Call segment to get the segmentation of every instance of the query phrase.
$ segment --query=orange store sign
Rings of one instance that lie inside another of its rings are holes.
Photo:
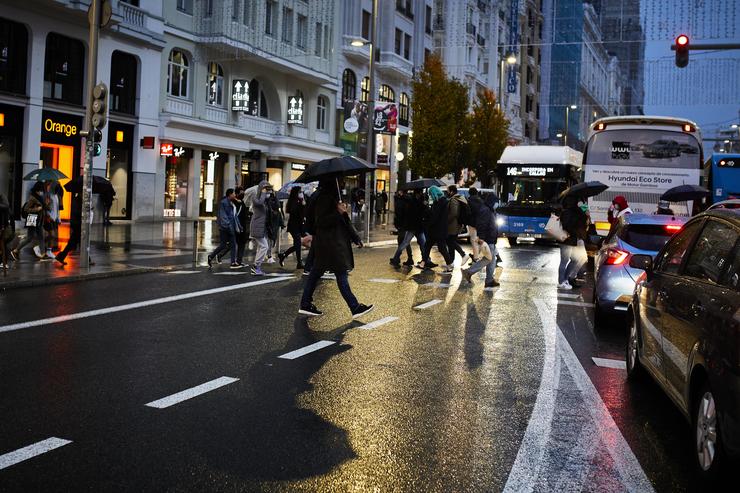
[[[74,136],[78,134],[78,129],[76,125],[65,123],[56,122],[51,118],[46,118],[44,122],[44,129],[48,132],[62,134],[68,137]]]

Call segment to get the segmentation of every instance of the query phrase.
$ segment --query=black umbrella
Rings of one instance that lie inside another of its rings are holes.
[[[668,190],[661,195],[661,200],[665,200],[671,202],[680,202],[694,200],[699,200],[710,195],[710,191],[702,187],[695,185],[679,185]]]
[[[112,183],[108,180],[102,177],[93,174],[92,179],[93,184],[92,187],[92,193],[97,194],[101,194],[113,189]],[[64,185],[65,190],[70,193],[81,193],[83,177],[79,176],[74,178]]]
[[[343,156],[324,160],[312,164],[294,181],[300,183],[308,183],[321,180],[323,178],[335,178],[360,174],[372,171],[378,168],[374,165],[369,165],[364,161],[352,156]]]
[[[424,189],[428,188],[432,186],[438,186],[442,187],[446,185],[442,180],[431,178],[423,178],[421,179],[413,180],[406,183],[400,189],[409,190],[420,189]]]
[[[569,196],[581,198],[586,198],[598,195],[608,189],[609,187],[601,182],[597,181],[591,181],[587,182],[579,183],[568,188],[559,195],[559,199],[562,200]]]

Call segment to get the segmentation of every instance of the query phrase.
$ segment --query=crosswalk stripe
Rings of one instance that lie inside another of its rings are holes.
[[[148,407],[163,409],[198,396],[224,386],[235,382],[240,379],[224,376],[202,384],[145,404]]]
[[[398,317],[389,316],[369,323],[356,328],[366,330],[371,330],[391,322],[398,320]]]
[[[171,271],[168,271],[167,274],[198,274],[202,271],[181,270],[175,270]]]
[[[293,351],[281,355],[277,358],[284,359],[293,360],[305,355],[319,350],[323,348],[327,347],[336,343],[335,341],[322,340],[315,343]]]
[[[558,300],[558,305],[564,305],[582,307],[589,308],[593,308],[593,304],[592,303],[582,302],[572,301],[562,300]]]
[[[443,302],[439,299],[433,299],[433,300],[423,303],[413,307],[413,309],[418,310],[423,310],[431,307]]]
[[[73,441],[54,437],[52,437],[8,453],[0,455],[0,470],[4,469],[13,465],[40,455],[73,442]]]
[[[425,287],[438,288],[450,288],[452,284],[447,283],[431,282],[427,283],[421,285]]]
[[[212,274],[215,275],[228,276],[243,275],[247,275],[248,273],[249,272],[242,271],[240,272],[219,272]]]
[[[604,358],[592,357],[593,362],[598,366],[608,368],[619,369],[626,370],[626,363],[624,360],[610,359]]]
[[[398,279],[378,278],[373,278],[368,280],[370,282],[380,283],[387,284],[392,284],[400,282],[400,280]]]
[[[558,292],[557,295],[559,298],[574,299],[578,299],[582,296],[579,294],[562,293]]]

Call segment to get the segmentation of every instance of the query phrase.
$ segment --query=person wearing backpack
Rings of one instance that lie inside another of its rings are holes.
[[[38,181],[31,190],[28,201],[22,206],[22,215],[27,231],[27,235],[11,253],[14,258],[19,258],[21,249],[32,243],[37,247],[39,252],[45,252],[43,226],[45,213],[49,210],[43,195],[44,184]],[[47,258],[43,253],[38,253],[34,250],[35,254],[39,260]]]
[[[455,185],[448,186],[448,194],[450,198],[448,202],[447,227],[447,246],[452,262],[449,263],[454,265],[454,258],[455,252],[459,253],[464,260],[466,256],[464,251],[457,241],[458,236],[463,226],[472,223],[470,207],[465,197],[459,194]]]

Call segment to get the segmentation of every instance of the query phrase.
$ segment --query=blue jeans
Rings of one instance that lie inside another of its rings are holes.
[[[482,257],[478,260],[472,264],[468,271],[470,274],[474,274],[486,267],[486,275],[485,282],[487,283],[493,281],[496,267],[496,258],[497,252],[495,243],[487,243],[492,253],[493,260],[490,260],[484,257]]]
[[[326,271],[314,268],[310,272],[304,288],[301,303],[301,308],[307,308],[313,303],[313,295],[319,281]],[[340,272],[334,272],[337,284],[341,294],[351,311],[354,311],[360,304],[352,292],[349,284],[347,271]]]
[[[413,238],[416,237],[419,246],[423,256],[424,255],[425,249],[426,240],[423,231],[409,231],[411,230],[405,232],[405,235],[402,241],[399,245],[393,257],[394,260],[399,261],[402,253],[410,244]],[[423,257],[421,260],[427,260]],[[409,254],[409,260],[411,257]]]
[[[587,255],[584,244],[582,240],[578,240],[578,245],[575,246],[563,244],[560,245],[561,257],[558,274],[558,285],[570,279],[575,277],[579,270],[587,261]]]
[[[220,244],[216,250],[209,257],[214,258],[221,254],[224,254],[230,250],[231,260],[232,264],[236,263],[237,253],[237,248],[235,232],[233,228],[219,228],[219,232]]]

